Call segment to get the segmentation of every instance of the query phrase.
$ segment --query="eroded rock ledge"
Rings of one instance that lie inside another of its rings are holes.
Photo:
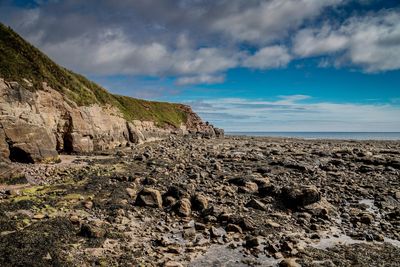
[[[203,122],[199,116],[193,112],[189,106],[184,107],[188,119],[178,127],[170,125],[160,127],[151,121],[126,121],[118,109],[112,106],[93,105],[89,106],[79,106],[59,92],[43,83],[43,90],[29,91],[29,82],[25,85],[15,82],[8,82],[0,77],[0,161],[15,161],[29,163],[57,161],[59,152],[66,152],[85,153],[93,151],[112,149],[116,147],[129,146],[149,141],[159,140],[172,135],[196,135],[211,138],[223,135],[223,131]]]

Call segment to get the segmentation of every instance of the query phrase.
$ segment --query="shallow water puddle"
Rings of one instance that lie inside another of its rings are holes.
[[[326,232],[329,233],[326,237],[322,238],[317,242],[316,242],[309,244],[305,244],[305,246],[310,246],[314,248],[321,249],[326,249],[331,248],[338,245],[342,245],[363,244],[382,244],[382,242],[361,240],[354,239],[349,236],[342,233],[341,232],[338,228],[334,227],[332,227],[330,232]],[[384,237],[384,242],[400,248],[400,241]]]
[[[261,252],[258,257],[253,256],[245,255],[241,252],[241,248],[229,248],[228,245],[212,245],[205,254],[197,258],[188,265],[191,267],[216,266],[233,267],[256,266],[276,266],[281,259],[276,259],[263,255]]]

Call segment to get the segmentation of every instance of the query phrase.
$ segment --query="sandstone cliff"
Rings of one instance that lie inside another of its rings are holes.
[[[203,122],[199,116],[193,112],[189,106],[178,104],[164,103],[147,101],[110,94],[104,89],[80,76],[57,65],[35,48],[26,42],[10,29],[0,24],[0,162],[8,160],[31,163],[57,160],[58,152],[71,152],[82,153],[132,145],[164,138],[172,134],[178,135],[195,134],[210,137],[222,135],[223,131]]]

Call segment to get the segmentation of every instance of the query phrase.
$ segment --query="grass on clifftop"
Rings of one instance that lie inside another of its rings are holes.
[[[95,83],[90,81],[84,77],[58,65],[36,48],[27,42],[10,28],[0,23],[0,78],[4,78],[7,81],[16,81],[23,85],[26,84],[23,79],[28,79],[33,85],[33,89],[38,90],[42,89],[42,82],[46,82],[49,86],[65,95],[79,105],[85,105],[98,104],[102,105],[109,104],[118,108],[127,120],[150,120],[161,126],[170,125],[177,127],[182,123],[186,122],[187,115],[182,105],[162,102],[147,101],[124,96],[114,95],[109,92]]]

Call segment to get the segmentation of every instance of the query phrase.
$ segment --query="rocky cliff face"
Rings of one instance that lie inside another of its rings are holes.
[[[149,101],[111,94],[105,89],[82,76],[58,65],[39,50],[27,42],[10,28],[0,23],[0,162],[15,161],[31,163],[53,161],[58,160],[58,152],[68,152],[85,153],[98,150],[103,150],[132,145],[164,138],[172,134],[198,134],[204,137],[213,137],[224,133],[203,122],[188,106],[177,104]]]
[[[177,127],[170,125],[158,126],[152,121],[126,120],[120,110],[110,105],[103,105],[95,104],[87,106],[79,106],[62,94],[44,83],[42,90],[30,90],[30,84],[28,80],[23,84],[16,82],[9,82],[0,78],[0,162],[9,160],[29,163],[53,161],[57,160],[59,152],[73,152],[82,153],[132,145],[164,138],[172,134],[182,135],[187,134],[199,134],[206,137],[220,136],[222,132],[205,123],[187,106],[182,106],[187,116],[186,122]]]

